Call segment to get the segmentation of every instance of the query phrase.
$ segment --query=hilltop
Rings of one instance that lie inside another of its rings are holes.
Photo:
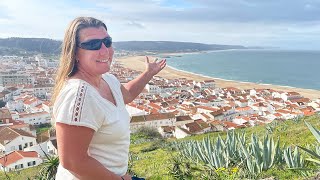
[[[246,46],[236,45],[230,45],[208,44],[188,42],[160,41],[123,41],[121,42],[114,42],[113,45],[116,50],[121,51],[136,51],[140,52],[144,51],[153,52],[189,52],[204,51],[215,50],[238,49],[246,49]],[[55,54],[60,54],[61,41],[57,40],[42,38],[24,38],[14,37],[10,38],[0,39],[0,55],[14,55],[26,53],[34,53]]]

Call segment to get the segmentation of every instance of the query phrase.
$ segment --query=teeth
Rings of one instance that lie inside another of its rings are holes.
[[[108,62],[108,60],[97,60],[97,62]]]

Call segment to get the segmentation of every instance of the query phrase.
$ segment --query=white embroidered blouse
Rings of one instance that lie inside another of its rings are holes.
[[[68,124],[69,125],[82,126],[90,128],[95,131],[92,140],[89,145],[88,152],[89,155],[97,160],[109,170],[118,175],[125,175],[128,165],[128,156],[130,140],[130,118],[125,106],[120,87],[120,83],[112,74],[104,74],[102,77],[108,84],[115,99],[116,105],[115,105],[101,96],[95,88],[85,81],[78,79],[73,79],[67,80],[56,101],[53,108],[53,115],[56,122]],[[60,165],[59,165],[56,177],[57,180],[65,180],[78,179]],[[81,141],[81,137],[79,137],[79,141]]]

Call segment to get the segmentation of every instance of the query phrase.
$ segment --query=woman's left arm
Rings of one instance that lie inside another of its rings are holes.
[[[142,91],[147,83],[151,80],[153,76],[160,72],[166,65],[166,60],[164,59],[159,61],[149,62],[149,58],[147,56],[145,62],[146,66],[146,70],[136,78],[124,85],[121,85],[121,89],[123,96],[125,104],[132,102]]]

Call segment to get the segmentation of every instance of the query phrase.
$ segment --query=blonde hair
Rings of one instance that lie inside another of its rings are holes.
[[[77,71],[76,54],[77,50],[77,46],[79,42],[79,33],[81,29],[84,29],[90,27],[104,27],[107,31],[107,28],[105,24],[101,21],[97,19],[90,17],[78,17],[72,21],[66,30],[64,38],[62,45],[62,49],[60,59],[59,66],[56,74],[55,83],[52,94],[51,102],[52,106],[55,102],[61,90],[64,85],[66,79],[71,76]]]

